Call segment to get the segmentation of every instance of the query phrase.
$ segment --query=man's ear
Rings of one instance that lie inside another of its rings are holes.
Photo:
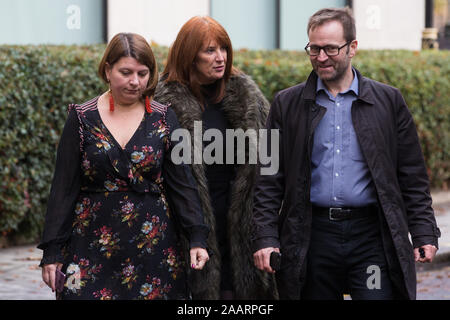
[[[353,40],[349,45],[349,57],[352,58],[356,55],[358,45],[358,41],[357,40]]]

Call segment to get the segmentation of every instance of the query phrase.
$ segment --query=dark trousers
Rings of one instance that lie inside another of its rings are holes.
[[[313,300],[343,300],[343,294],[349,293],[353,300],[381,300],[394,299],[393,286],[389,277],[380,232],[380,225],[376,213],[370,216],[338,221],[332,221],[326,216],[315,216],[313,212],[311,245],[308,252],[306,282],[302,292],[302,299]]]

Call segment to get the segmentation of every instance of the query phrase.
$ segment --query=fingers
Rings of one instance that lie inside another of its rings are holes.
[[[260,250],[254,253],[254,263],[256,267],[260,270],[264,270],[264,255],[263,250]]]
[[[435,246],[431,245],[427,245],[423,247],[425,252],[425,262],[431,263],[433,260],[437,251],[437,249]]]
[[[260,270],[270,273],[275,273],[275,271],[271,268],[270,263],[270,256],[273,251],[279,252],[278,248],[269,247],[271,248],[266,248],[256,251],[253,256],[254,258],[254,263],[256,267]]]
[[[197,265],[196,265],[195,269],[198,270],[202,270],[205,265],[207,261],[207,259],[198,259]]]
[[[45,283],[51,288],[54,293],[55,289],[56,269],[59,266],[56,264],[47,264],[49,265],[44,265],[42,269],[42,278]],[[61,267],[63,266],[59,264]]]
[[[45,266],[43,266],[42,269],[42,279],[45,284],[49,286],[49,276],[47,272],[46,271]]]
[[[437,248],[433,245],[424,245],[419,248],[415,248],[414,251],[414,257],[416,262],[425,263],[431,263],[433,260],[437,251]],[[423,249],[424,253],[424,257],[421,257],[420,254],[419,249]]]
[[[419,248],[415,248],[414,251],[414,258],[415,262],[418,262],[420,258]]]
[[[191,264],[191,268],[197,270],[202,270],[208,260],[209,260],[209,256],[206,250],[202,248],[192,248],[190,251]]]

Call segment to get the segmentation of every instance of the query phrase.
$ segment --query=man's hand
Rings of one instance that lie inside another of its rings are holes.
[[[434,245],[424,245],[419,248],[415,248],[414,251],[415,262],[427,263],[431,263],[436,255],[437,249]],[[425,256],[423,259],[420,255],[419,249],[422,248],[424,251]]]
[[[254,253],[253,257],[254,259],[254,263],[257,268],[263,271],[265,271],[269,273],[275,273],[275,271],[271,268],[270,263],[270,256],[273,251],[280,252],[279,248],[270,247],[268,248],[261,249]]]

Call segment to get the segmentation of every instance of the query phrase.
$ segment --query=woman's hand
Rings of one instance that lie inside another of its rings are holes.
[[[204,266],[209,259],[209,257],[208,253],[205,248],[196,247],[190,249],[191,267],[196,270],[202,270]]]
[[[42,278],[45,283],[51,288],[54,293],[56,289],[55,287],[56,271],[57,270],[61,270],[61,269],[63,265],[60,263],[56,263],[54,264],[47,264],[42,267]]]

